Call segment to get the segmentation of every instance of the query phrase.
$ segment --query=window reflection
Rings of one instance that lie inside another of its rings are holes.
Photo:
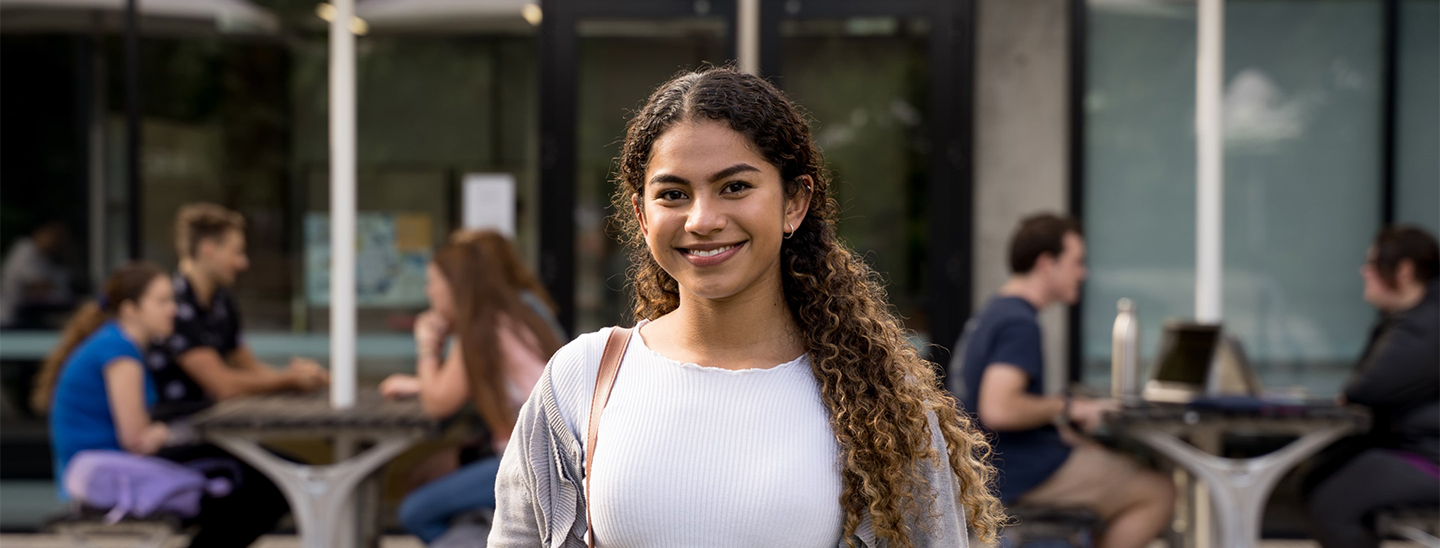
[[[813,130],[835,182],[835,194],[841,205],[839,233],[857,252],[862,253],[887,282],[890,300],[904,319],[907,326],[928,342],[929,314],[957,312],[928,310],[923,297],[927,235],[928,134],[927,111],[929,103],[928,21],[880,17],[838,20],[788,21],[781,25],[782,54],[780,86],[813,117]]]
[[[1227,330],[1239,337],[1266,383],[1273,386],[1301,385],[1320,395],[1334,393],[1361,349],[1373,314],[1362,300],[1356,268],[1380,220],[1381,5],[1379,1],[1264,2],[1236,1],[1227,4],[1225,116],[1226,133],[1224,310]],[[1115,302],[1123,296],[1136,300],[1143,323],[1142,352],[1153,354],[1164,318],[1194,316],[1194,67],[1176,59],[1195,59],[1195,7],[1167,5],[1141,10],[1118,4],[1090,9],[1086,123],[1085,227],[1091,243],[1091,275],[1085,291],[1083,347],[1087,383],[1106,383]]]

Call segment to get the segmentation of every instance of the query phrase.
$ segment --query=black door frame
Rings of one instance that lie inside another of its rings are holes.
[[[786,20],[826,19],[877,16],[929,18],[931,25],[928,51],[931,77],[928,91],[931,150],[926,195],[930,210],[927,216],[926,296],[932,346],[926,349],[927,358],[941,364],[949,362],[949,350],[972,310],[973,235],[973,81],[975,21],[973,0],[769,0],[762,2],[761,29],[761,74],[782,77],[774,80],[784,88],[780,24]],[[962,214],[944,214],[953,210]]]
[[[941,364],[948,360],[948,345],[957,338],[971,311],[973,211],[973,132],[974,0],[765,0],[761,2],[760,44],[762,76],[782,76],[780,23],[786,20],[825,19],[871,16],[926,17],[931,21],[929,106],[931,149],[927,201],[932,204],[928,220],[927,288],[932,342],[930,357]],[[576,168],[577,78],[577,23],[583,18],[670,18],[692,16],[718,16],[727,19],[727,42],[734,57],[737,1],[733,0],[541,0],[543,19],[540,30],[540,218],[540,277],[561,309],[560,322],[573,331],[575,270],[573,217]],[[783,77],[772,80],[783,86]]]
[[[540,134],[539,205],[540,224],[539,233],[540,251],[539,276],[559,309],[558,319],[568,332],[575,332],[575,244],[573,219],[575,202],[577,108],[578,104],[578,47],[577,24],[585,18],[640,18],[669,19],[685,17],[724,17],[727,21],[726,42],[729,46],[728,56],[734,58],[735,0],[697,0],[693,2],[670,0],[541,0],[542,22],[539,29],[538,81],[540,90],[539,117]]]

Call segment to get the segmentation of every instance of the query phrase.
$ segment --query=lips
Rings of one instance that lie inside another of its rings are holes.
[[[676,248],[692,265],[703,267],[714,266],[722,263],[737,253],[747,242],[734,243],[720,246],[697,246],[693,248]]]

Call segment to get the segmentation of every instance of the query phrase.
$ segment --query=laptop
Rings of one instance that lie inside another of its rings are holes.
[[[1203,396],[1232,395],[1259,396],[1264,390],[1239,341],[1224,334],[1221,325],[1171,321],[1166,324],[1158,357],[1143,393],[1144,400],[1173,403],[1188,403]]]

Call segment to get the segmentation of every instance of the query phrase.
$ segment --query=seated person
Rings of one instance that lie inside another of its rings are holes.
[[[164,424],[153,420],[148,410],[158,399],[155,385],[142,364],[143,352],[154,342],[171,334],[176,307],[170,278],[156,266],[133,262],[117,270],[107,281],[101,302],[86,304],[66,325],[59,344],[47,358],[38,377],[33,403],[39,412],[49,411],[55,474],[62,499],[68,498],[63,485],[64,473],[72,457],[80,451],[105,449],[157,456],[181,463],[224,456],[203,446],[166,446],[171,430]],[[191,539],[191,547],[244,547],[271,529],[287,509],[283,496],[256,471],[240,464],[241,476],[226,497],[203,497],[197,523],[201,530]]]
[[[1063,432],[1054,424],[1057,419],[1072,421],[1088,432],[1099,426],[1103,413],[1117,408],[1115,402],[1044,395],[1044,360],[1038,312],[1055,303],[1075,304],[1085,275],[1085,245],[1077,224],[1072,220],[1044,213],[1024,220],[1012,238],[1008,252],[1012,277],[968,325],[951,366],[950,378],[962,381],[964,386],[952,386],[964,410],[973,414],[984,428],[995,433],[993,444],[999,498],[1007,505],[1018,503],[1090,509],[1107,523],[1098,545],[1104,548],[1137,548],[1147,545],[1169,526],[1176,494],[1173,481],[1066,428]]]
[[[180,408],[196,411],[215,401],[244,396],[293,390],[315,391],[328,385],[329,373],[312,360],[294,357],[286,370],[278,370],[260,361],[244,342],[241,334],[242,316],[231,291],[239,274],[249,268],[244,231],[244,219],[237,213],[216,205],[202,203],[183,206],[177,214],[176,233],[177,252],[180,258],[179,271],[173,278],[177,311],[174,333],[162,344],[151,349],[146,361],[156,380],[161,402],[171,409]]]
[[[1367,260],[1361,269],[1365,300],[1383,314],[1358,362],[1357,371],[1337,398],[1338,402],[1366,406],[1373,415],[1369,432],[1340,441],[1317,458],[1317,466],[1303,484],[1313,537],[1325,548],[1378,548],[1381,540],[1373,526],[1374,511],[1394,505],[1440,505],[1440,288],[1440,250],[1435,237],[1417,228],[1400,226],[1382,229],[1367,253]]]
[[[67,260],[69,236],[66,226],[61,221],[51,221],[36,227],[29,235],[17,238],[8,251],[0,268],[0,328],[50,328],[43,319],[46,311],[69,308],[75,304],[71,286],[71,275]]]
[[[445,534],[453,517],[464,512],[495,507],[495,485],[500,459],[522,404],[526,401],[551,355],[562,345],[545,310],[531,305],[523,295],[525,291],[510,284],[507,266],[521,268],[509,243],[497,234],[490,237],[458,239],[438,250],[427,270],[427,295],[431,308],[420,315],[414,328],[417,347],[416,375],[393,374],[381,384],[381,392],[391,398],[418,396],[425,413],[437,418],[447,418],[460,412],[467,402],[472,402],[489,429],[493,452],[483,458],[469,452],[450,451],[439,457],[441,471],[450,473],[428,483],[408,495],[399,509],[402,523],[428,544]]]

